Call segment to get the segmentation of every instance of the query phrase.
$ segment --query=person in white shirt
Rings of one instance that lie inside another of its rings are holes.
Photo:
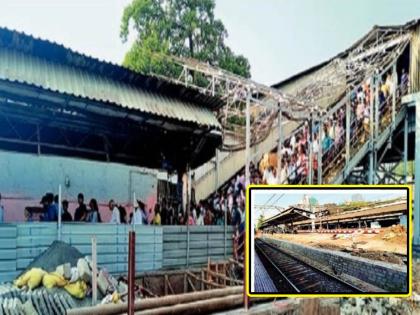
[[[265,181],[268,185],[272,185],[277,184],[277,180],[275,175],[274,174],[272,166],[269,166],[264,173],[263,181]]]
[[[109,202],[109,208],[111,212],[112,210],[112,215],[110,220],[109,223],[121,224],[120,212],[117,207],[114,201],[114,200],[111,199]]]
[[[133,205],[135,209],[133,214],[132,221],[131,223],[134,224],[139,224],[139,225],[143,224],[142,216],[142,212],[140,208],[139,203],[136,199]]]
[[[295,149],[296,145],[296,138],[294,133],[290,139],[290,146],[292,151]]]
[[[283,158],[281,165],[281,169],[279,173],[279,183],[282,184],[288,184],[288,165],[286,160],[284,159]]]
[[[199,213],[196,221],[196,225],[204,225],[204,219],[205,211],[203,207],[202,207],[200,208],[199,209]]]
[[[315,155],[317,155],[319,151],[319,147],[318,134],[316,133],[314,133],[314,137],[312,145],[313,153]]]

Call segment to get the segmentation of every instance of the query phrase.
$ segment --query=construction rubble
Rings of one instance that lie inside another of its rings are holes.
[[[69,309],[84,307],[99,303],[104,304],[121,302],[127,294],[128,288],[123,280],[119,281],[108,273],[105,269],[98,269],[97,280],[97,303],[92,303],[92,262],[89,256],[84,257],[77,249],[63,242],[55,241],[50,247],[33,260],[26,270],[19,275],[13,282],[0,284],[0,315],[53,315],[66,314]]]

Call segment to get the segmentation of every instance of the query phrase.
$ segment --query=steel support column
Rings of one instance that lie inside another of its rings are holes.
[[[403,161],[404,165],[403,169],[404,173],[403,176],[405,185],[408,181],[408,157],[408,110],[407,112],[404,119],[404,142]]]
[[[322,184],[322,155],[323,149],[322,151],[323,132],[323,121],[322,118],[319,122],[319,134],[318,132],[319,141],[318,158],[317,156],[318,163],[318,167],[317,165],[318,170],[317,179],[317,184]]]
[[[215,161],[215,191],[217,191],[219,187],[219,176],[220,166],[220,162],[219,157],[220,159],[219,153],[219,149],[216,148]]]
[[[346,118],[345,122],[346,134],[346,153],[345,151],[346,157],[346,164],[348,165],[350,161],[350,133],[351,127],[350,129],[351,119],[351,111],[350,96],[348,96],[348,100],[346,103]]]
[[[250,183],[250,169],[251,154],[250,150],[251,150],[250,146],[251,142],[250,117],[250,109],[251,91],[247,90],[246,107],[246,137],[245,158],[245,189]]]
[[[280,182],[280,176],[282,165],[282,148],[283,142],[282,123],[282,110],[280,102],[279,105],[278,124],[278,137],[277,156],[277,183],[280,184],[284,184]]]
[[[308,123],[309,129],[309,133],[308,131],[309,137],[309,141],[308,145],[309,149],[309,159],[308,163],[309,167],[308,174],[308,184],[313,184],[313,147],[314,137],[313,133],[314,128],[313,123],[313,113],[311,113],[310,116],[309,125]]]
[[[395,130],[395,126],[396,108],[396,98],[397,86],[398,82],[397,75],[396,62],[395,62],[392,67],[392,92],[391,90],[392,96],[392,130]]]

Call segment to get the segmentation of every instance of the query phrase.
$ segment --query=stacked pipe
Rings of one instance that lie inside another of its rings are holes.
[[[203,291],[153,298],[139,300],[134,303],[134,310],[137,312],[141,311],[141,314],[184,314],[194,312],[194,314],[205,313],[232,308],[243,304],[243,286],[236,286],[227,288]],[[102,305],[73,309],[68,311],[67,315],[84,315],[93,314],[110,315],[126,313],[128,305],[125,302],[120,304]]]

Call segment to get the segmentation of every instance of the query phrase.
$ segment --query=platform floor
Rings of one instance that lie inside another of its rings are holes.
[[[254,258],[255,262],[254,267],[254,285],[255,293],[263,293],[277,292],[277,289],[274,284],[272,280],[266,270],[258,255],[254,249]]]

